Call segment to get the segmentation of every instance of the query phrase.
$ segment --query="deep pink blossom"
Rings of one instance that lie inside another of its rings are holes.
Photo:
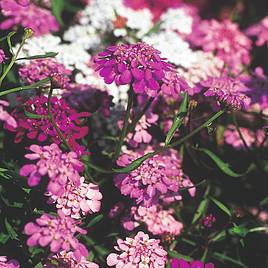
[[[268,47],[268,16],[267,16],[264,18],[258,23],[252,26],[251,26],[246,30],[246,34],[250,36],[256,36],[257,38],[256,45],[258,46],[262,46],[266,44]]]
[[[215,267],[213,263],[208,263],[206,264],[201,261],[197,260],[196,260],[189,262],[188,262],[183,259],[172,259],[171,262],[171,268],[213,268]]]
[[[87,184],[84,177],[81,177],[79,187],[70,180],[69,179],[65,185],[63,194],[59,196],[48,193],[46,194],[50,197],[49,199],[49,203],[56,203],[56,207],[64,214],[73,218],[77,219],[81,218],[81,215],[93,214],[100,210],[101,204],[102,195],[99,190],[98,186],[92,183]]]
[[[133,83],[133,88],[136,93],[146,94],[155,97],[161,88],[162,81],[165,76],[165,72],[171,69],[171,65],[167,63],[164,59],[160,57],[160,52],[149,45],[144,43],[138,43],[136,44],[123,44],[109,47],[103,52],[99,53],[98,57],[95,61],[100,74],[104,79],[105,83],[110,84],[114,82],[118,85],[130,84]]]
[[[117,268],[123,267],[126,268],[143,268],[147,267],[154,268],[164,268],[167,260],[167,252],[159,244],[160,241],[155,239],[150,239],[148,235],[142,232],[138,232],[136,236],[132,238],[127,237],[126,240],[118,239],[117,242],[118,246],[113,247],[119,253],[112,253],[108,255],[107,260],[107,266],[113,266]]]
[[[65,68],[64,66],[53,59],[40,59],[32,61],[30,63],[23,66],[19,69],[19,75],[22,79],[22,80],[28,82],[26,83],[31,84],[33,83],[51,76],[55,74],[59,74],[64,77],[64,83],[63,81],[64,88],[68,88],[70,86],[69,84],[69,80],[71,80],[67,77],[71,75],[71,71]]]
[[[122,202],[117,202],[110,210],[108,214],[108,217],[111,218],[111,219],[116,217],[123,211],[124,207],[124,203]]]
[[[1,48],[0,50],[0,64],[1,64],[5,61],[6,57],[6,56],[3,50]]]
[[[215,96],[216,100],[236,110],[244,109],[248,108],[251,100],[245,93],[249,92],[249,88],[238,79],[226,76],[220,77],[211,77],[206,80],[201,82],[201,85],[209,89],[203,94],[206,96]]]
[[[0,121],[6,122],[5,123],[6,125],[12,128],[16,128],[17,127],[17,123],[14,117],[9,114],[5,109],[5,107],[8,107],[9,105],[10,104],[6,101],[2,100],[0,100]]]
[[[56,143],[49,146],[45,146],[31,145],[29,149],[30,149],[31,153],[25,155],[26,159],[38,161],[34,164],[27,164],[23,166],[20,170],[20,175],[28,177],[28,185],[32,187],[38,185],[42,177],[47,175],[49,179],[48,183],[47,190],[54,195],[61,196],[64,194],[64,190],[67,184],[72,182],[77,187],[81,184],[80,178],[81,178],[80,174],[83,170],[83,164],[78,160],[78,156],[75,152],[63,153]]]
[[[44,213],[40,218],[36,219],[36,223],[32,222],[27,223],[24,228],[24,233],[30,237],[27,240],[27,245],[30,247],[38,246],[45,247],[49,245],[51,253],[58,253],[62,250],[67,251],[74,251],[74,256],[78,261],[81,260],[82,256],[87,257],[88,252],[85,246],[79,242],[75,236],[78,233],[85,235],[88,232],[77,226],[78,222],[71,218],[66,216],[62,213],[58,213],[57,217]]]
[[[36,140],[43,142],[50,139],[59,145],[62,141],[53,125],[48,117],[48,97],[44,96],[36,96],[27,100],[23,105],[23,107],[17,106],[11,115],[15,118],[18,124],[18,128],[13,128],[7,127],[10,131],[17,132],[15,140],[16,143],[20,142],[25,134],[30,140]],[[89,116],[89,112],[78,112],[70,107],[65,101],[64,99],[53,96],[51,99],[51,112],[53,115],[56,123],[68,143],[74,151],[80,152],[85,149],[78,144],[77,140],[81,139],[87,135],[88,131],[88,126],[81,126],[80,118]],[[25,111],[20,108],[24,108],[29,113],[41,116],[41,118],[30,118],[25,115]]]
[[[152,206],[149,208],[147,208],[140,206],[139,207],[133,206],[130,211],[130,215],[126,216],[122,221],[124,228],[131,231],[132,230],[140,225],[140,223],[145,223],[149,231],[154,235],[161,235],[165,234],[178,235],[181,233],[183,227],[182,223],[178,221],[173,217],[174,211],[173,209],[164,209],[160,206]]]
[[[55,255],[50,256],[48,260],[44,265],[44,268],[55,268],[60,267],[73,268],[99,268],[99,264],[98,266],[97,264],[86,260],[86,259],[83,255],[80,260],[77,260],[75,257],[73,252],[71,252],[61,251],[61,252]]]
[[[56,19],[49,10],[39,7],[33,3],[28,3],[25,5],[23,5],[14,0],[0,0],[1,12],[6,19],[0,23],[0,29],[5,30],[9,29],[17,25],[20,25],[25,28],[31,28],[37,36],[46,34],[52,32],[59,31],[59,25]]]
[[[192,43],[197,46],[202,47],[204,51],[209,52],[215,52],[217,56],[225,62],[232,70],[236,72],[241,70],[242,65],[248,65],[250,62],[250,52],[252,44],[251,40],[239,30],[238,24],[234,23],[229,20],[225,20],[221,22],[214,19],[210,20],[204,20],[197,23],[190,38]]]
[[[8,262],[8,258],[5,256],[0,256],[0,268],[20,268],[20,263],[19,265],[18,261],[14,260],[9,260]]]
[[[169,203],[176,200],[181,200],[182,197],[179,191],[180,187],[185,187],[192,186],[190,179],[184,174],[181,168],[181,160],[178,154],[175,150],[171,149],[163,154],[154,156],[151,158],[145,161],[135,170],[127,174],[120,174],[115,176],[114,180],[116,185],[124,196],[129,196],[137,202],[135,203],[148,207],[158,203],[161,200]],[[150,146],[145,150],[128,151],[121,155],[117,161],[118,166],[126,166],[136,159],[153,150]],[[195,189],[193,188],[189,190],[191,195],[194,195]]]
[[[214,224],[216,220],[216,219],[213,214],[210,214],[206,216],[205,217],[203,220],[203,225],[208,228],[211,228]]]

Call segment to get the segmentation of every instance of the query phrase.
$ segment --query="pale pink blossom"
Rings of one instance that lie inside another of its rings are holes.
[[[4,108],[9,106],[9,103],[7,101],[1,100],[0,101],[0,121],[6,122],[4,123],[10,127],[15,128],[17,127],[17,123],[14,117],[9,114]]]

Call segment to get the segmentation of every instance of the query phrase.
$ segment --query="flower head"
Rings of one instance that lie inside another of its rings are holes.
[[[214,214],[210,214],[206,216],[203,220],[203,225],[208,228],[211,228],[215,222],[216,220],[216,218],[212,215]]]
[[[6,58],[6,56],[3,50],[1,48],[0,51],[0,64],[2,64]]]
[[[172,259],[171,262],[171,268],[196,268],[194,267],[203,268],[213,268],[215,267],[213,263],[208,263],[206,264],[201,261],[197,260],[196,260],[189,262],[188,262],[183,259]]]
[[[167,253],[159,244],[160,241],[155,239],[150,239],[148,235],[142,232],[138,232],[136,236],[132,238],[127,237],[126,240],[118,239],[118,246],[115,246],[115,250],[119,253],[113,253],[109,254],[107,258],[107,262],[108,266],[114,266],[118,268],[120,267],[129,268],[164,268],[166,263],[167,257]]]
[[[97,70],[100,70],[100,74],[108,85],[115,81],[116,85],[121,85],[133,83],[133,88],[136,93],[146,94],[152,96],[156,96],[161,87],[161,82],[165,75],[165,72],[171,69],[171,65],[167,63],[164,59],[160,57],[160,52],[149,45],[144,43],[139,43],[135,44],[123,44],[109,47],[103,52],[99,54],[97,59],[95,60],[97,65]]]
[[[20,268],[20,264],[15,260],[9,260],[8,262],[8,258],[5,256],[0,256],[0,268]]]
[[[0,121],[6,122],[5,123],[6,125],[12,128],[16,128],[17,127],[17,123],[14,117],[9,114],[5,109],[5,107],[9,106],[9,103],[3,100],[0,100]]]
[[[58,253],[62,250],[67,251],[74,251],[74,256],[77,260],[81,260],[82,256],[87,257],[88,252],[85,246],[78,241],[75,237],[76,233],[86,234],[86,231],[81,228],[77,226],[77,222],[71,218],[66,216],[62,213],[58,213],[58,215],[54,216],[47,214],[43,214],[40,218],[36,219],[36,223],[32,222],[27,223],[24,228],[25,234],[29,236],[27,243],[28,246],[33,247],[38,245],[42,247],[50,246],[50,251],[53,253]]]

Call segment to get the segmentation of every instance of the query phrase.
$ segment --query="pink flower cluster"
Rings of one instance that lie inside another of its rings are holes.
[[[127,237],[126,240],[118,239],[117,244],[119,246],[115,246],[115,250],[119,253],[113,253],[109,254],[107,258],[107,262],[108,266],[113,266],[117,268],[122,268],[120,267],[129,268],[146,268],[144,267],[153,268],[164,268],[167,260],[167,253],[159,244],[160,241],[155,239],[150,239],[148,235],[142,232],[138,232],[136,236],[132,238]]]
[[[0,101],[0,121],[6,122],[5,123],[6,125],[12,128],[16,128],[17,127],[17,123],[15,119],[5,110],[6,109],[4,108],[9,106],[9,103],[7,101],[1,100]]]
[[[9,262],[6,256],[0,256],[0,268],[20,268],[20,264],[15,260],[9,260]]]
[[[31,153],[24,156],[30,160],[37,160],[37,164],[27,164],[23,166],[20,170],[20,175],[28,177],[28,186],[35,186],[39,184],[41,177],[47,175],[49,179],[47,190],[54,195],[58,196],[62,196],[64,193],[65,187],[67,183],[72,182],[77,188],[80,184],[80,174],[83,170],[83,164],[78,160],[78,156],[75,152],[63,153],[57,144],[53,143],[52,145],[46,146],[31,145],[29,149],[30,149]]]
[[[39,118],[30,118],[25,115],[25,112],[18,105],[12,113],[12,115],[16,120],[18,124],[18,128],[13,128],[7,127],[10,131],[17,132],[15,142],[17,143],[21,141],[26,132],[29,139],[36,139],[41,142],[46,141],[49,137],[54,142],[58,144],[62,142],[56,129],[55,129],[48,116],[48,98],[43,95],[41,96],[36,96],[28,100],[23,104],[23,108],[28,112],[41,117]],[[88,127],[84,126],[80,126],[80,118],[89,116],[89,112],[78,112],[70,107],[65,101],[64,99],[53,96],[51,99],[51,112],[54,117],[55,122],[70,146],[71,146],[73,150],[80,152],[84,150],[77,142],[78,139],[81,139],[87,135],[88,131]]]
[[[56,203],[56,207],[61,210],[64,215],[77,219],[81,218],[81,214],[84,215],[95,213],[100,210],[101,204],[102,195],[99,190],[98,186],[92,183],[87,184],[84,177],[81,177],[79,186],[73,183],[73,181],[68,180],[65,185],[64,192],[61,196],[50,194],[52,193],[46,193],[50,198],[48,203]]]
[[[171,262],[171,268],[213,268],[215,267],[213,263],[208,263],[206,264],[201,261],[197,260],[196,260],[189,262],[188,262],[183,259],[172,259]]]
[[[70,86],[69,81],[70,79],[67,77],[71,75],[71,71],[66,69],[64,66],[53,59],[38,59],[40,60],[35,60],[30,62],[30,63],[23,66],[19,69],[19,75],[22,79],[22,80],[28,82],[26,83],[31,84],[33,83],[51,76],[55,74],[59,74],[64,77],[64,84],[63,82],[64,88],[68,88]]]
[[[115,81],[116,85],[123,85],[133,83],[134,92],[142,94],[145,93],[150,96],[156,96],[161,87],[162,81],[165,76],[165,72],[173,67],[160,57],[160,52],[149,45],[144,43],[137,43],[135,44],[123,44],[109,47],[103,52],[99,53],[95,61],[100,74],[104,79],[105,83],[110,84]]]
[[[217,56],[225,62],[232,70],[236,72],[241,70],[241,65],[250,63],[250,52],[252,44],[250,39],[239,30],[238,24],[234,23],[227,19],[221,22],[214,19],[210,20],[204,20],[197,23],[190,38],[191,41],[195,46],[202,47],[205,52],[215,52]]]
[[[213,96],[221,103],[223,103],[233,109],[238,110],[244,109],[248,108],[251,101],[249,97],[244,94],[250,90],[238,79],[233,78],[226,76],[221,77],[209,77],[206,81],[201,81],[201,85],[209,89],[203,94],[206,96]]]
[[[31,28],[37,36],[46,34],[52,32],[59,31],[59,25],[57,21],[50,11],[46,9],[40,7],[30,2],[25,5],[20,4],[17,0],[0,0],[1,13],[6,19],[0,23],[0,29],[5,30],[12,28],[13,26],[20,25],[25,28]]]
[[[183,227],[182,223],[178,221],[173,217],[174,211],[173,209],[168,209],[166,210],[159,206],[154,205],[149,208],[147,208],[140,206],[139,207],[133,206],[130,212],[130,216],[125,217],[122,222],[124,228],[130,231],[137,227],[142,223],[146,224],[149,232],[150,232],[154,235],[161,235],[165,234],[178,235],[181,233]]]
[[[77,260],[75,257],[73,252],[60,251],[58,254],[51,256],[44,266],[44,268],[55,268],[59,267],[78,268],[99,268],[99,264],[98,266],[97,264],[86,260],[86,259],[83,255],[80,260]]]
[[[240,127],[240,131],[248,147],[253,147],[254,145],[258,147],[262,145],[263,146],[267,146],[268,144],[268,139],[265,143],[266,136],[266,132],[262,129],[259,129],[255,132],[249,129],[242,127]],[[239,149],[246,149],[244,144],[239,134],[234,125],[228,125],[228,126],[224,133],[224,138],[226,143],[230,145],[234,148],[238,150]]]
[[[0,64],[1,64],[5,61],[6,57],[6,56],[3,50],[1,48],[0,50]]]
[[[43,214],[40,218],[36,219],[36,223],[30,222],[25,225],[24,230],[25,234],[29,236],[27,240],[27,246],[33,247],[38,245],[42,247],[50,246],[50,251],[54,253],[58,253],[62,250],[67,251],[73,251],[73,255],[78,261],[81,260],[82,256],[87,257],[88,252],[85,246],[78,241],[75,237],[76,233],[84,234],[84,236],[87,232],[81,228],[77,226],[77,222],[71,218],[66,216],[59,212],[58,215],[54,216],[47,214]]]
[[[246,34],[250,36],[257,36],[256,46],[262,46],[266,44],[268,47],[268,16],[264,17],[259,23],[254,25],[250,27],[246,30]]]
[[[162,155],[156,155],[145,161],[135,170],[127,174],[120,174],[115,176],[114,180],[115,184],[120,190],[123,195],[129,196],[137,202],[135,203],[148,207],[159,203],[160,199],[168,203],[183,199],[178,190],[182,187],[192,186],[190,179],[184,174],[181,168],[181,161],[178,154],[175,150],[172,149]],[[150,146],[146,150],[128,151],[121,155],[117,161],[118,166],[122,167],[126,166],[136,159],[153,150]],[[188,190],[192,196],[195,194],[195,188]]]

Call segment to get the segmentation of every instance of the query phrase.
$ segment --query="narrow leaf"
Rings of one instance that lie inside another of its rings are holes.
[[[48,58],[55,57],[59,54],[55,52],[48,52],[45,54],[43,54],[31,56],[27,57],[19,58],[15,61],[22,60],[26,60],[39,59]]]
[[[212,197],[210,199],[223,211],[229,216],[231,217],[232,216],[231,212],[223,203]]]
[[[193,218],[192,223],[193,224],[197,222],[203,214],[205,214],[206,211],[208,206],[209,200],[210,199],[205,198],[207,199],[202,200]]]
[[[99,214],[101,215],[98,215],[91,220],[87,226],[87,228],[91,227],[98,223],[99,222],[104,218],[103,214]]]
[[[11,239],[16,240],[18,240],[18,236],[16,232],[9,222],[8,221],[6,217],[5,220],[5,226],[8,233]]]
[[[183,259],[187,261],[192,261],[193,259],[189,256],[181,254],[175,251],[168,251],[169,256],[173,258]]]
[[[212,255],[217,259],[223,261],[227,261],[237,265],[244,268],[250,268],[241,262],[237,260],[223,254],[216,252]]]
[[[47,118],[48,117],[44,115],[40,115],[29,112],[26,110],[24,110],[24,112],[26,116],[27,117],[33,119]]]
[[[52,12],[53,14],[56,18],[58,22],[62,25],[64,25],[64,23],[62,19],[62,15],[64,8],[64,0],[52,0],[51,5],[52,3]]]

